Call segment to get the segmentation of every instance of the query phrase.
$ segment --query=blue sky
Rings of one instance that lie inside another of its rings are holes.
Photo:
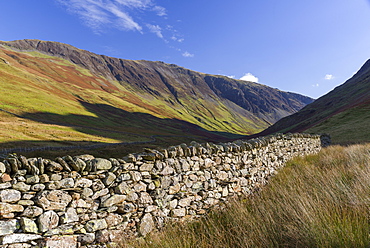
[[[205,73],[225,75],[240,79],[253,80],[272,87],[287,91],[295,92],[317,98],[343,83],[355,73],[370,56],[370,0],[309,0],[305,1],[287,0],[150,0],[0,0],[0,40],[35,39],[56,41],[65,43],[100,54],[126,59],[162,61]]]

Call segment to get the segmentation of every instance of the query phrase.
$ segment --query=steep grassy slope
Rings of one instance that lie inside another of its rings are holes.
[[[370,142],[370,60],[368,60],[356,74],[350,79],[327,94],[308,105],[296,113],[282,119],[264,131],[259,134],[264,135],[276,132],[308,132],[319,133],[323,132],[328,133],[332,136],[333,143],[339,143],[344,144],[362,142]]]
[[[79,142],[121,142],[143,140],[153,140],[154,135],[167,135],[198,139],[218,140],[242,134],[251,134],[262,130],[280,118],[297,111],[313,99],[299,95],[280,91],[263,85],[235,80],[226,77],[208,75],[188,70],[180,67],[159,62],[123,60],[95,54],[61,43],[32,40],[23,40],[11,42],[0,42],[0,86],[2,90],[0,108],[5,111],[0,111],[1,118],[0,127],[1,142],[16,142],[2,145],[15,146],[24,141],[59,141],[63,141],[67,144]]]

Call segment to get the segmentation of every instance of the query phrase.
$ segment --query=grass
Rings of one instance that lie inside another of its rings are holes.
[[[346,110],[335,115],[326,120],[319,124],[307,130],[308,132],[315,133],[326,133],[331,134],[332,142],[336,144],[362,143],[366,142],[370,140],[370,132],[367,130],[370,130],[370,105],[364,105],[366,104],[360,106]]]
[[[370,247],[369,207],[370,203],[370,144],[364,145],[354,145],[347,147],[334,146],[323,149],[319,154],[296,158],[290,161],[270,182],[265,188],[252,196],[230,202],[224,210],[213,210],[205,217],[195,222],[168,225],[163,231],[152,234],[144,239],[128,242],[122,242],[122,248],[130,242],[130,247],[169,247],[210,247],[214,248],[237,247]]]

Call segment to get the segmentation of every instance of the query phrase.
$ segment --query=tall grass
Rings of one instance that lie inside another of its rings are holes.
[[[151,235],[130,245],[137,247],[261,247],[370,247],[369,227],[370,193],[370,144],[365,145],[355,145],[348,147],[335,146],[324,149],[317,155],[296,158],[290,161],[271,181],[268,185],[255,195],[230,203],[225,210],[213,211],[199,221],[188,223],[177,223],[160,232]]]

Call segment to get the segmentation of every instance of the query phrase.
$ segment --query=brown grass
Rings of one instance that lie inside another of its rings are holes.
[[[263,190],[253,196],[230,203],[224,211],[213,211],[206,217],[192,223],[169,226],[162,232],[154,233],[149,237],[131,242],[130,246],[137,247],[230,247],[370,247],[369,233],[370,175],[370,144],[365,145],[355,145],[348,147],[335,146],[324,149],[318,154],[291,160]],[[126,246],[127,242],[121,245]]]

